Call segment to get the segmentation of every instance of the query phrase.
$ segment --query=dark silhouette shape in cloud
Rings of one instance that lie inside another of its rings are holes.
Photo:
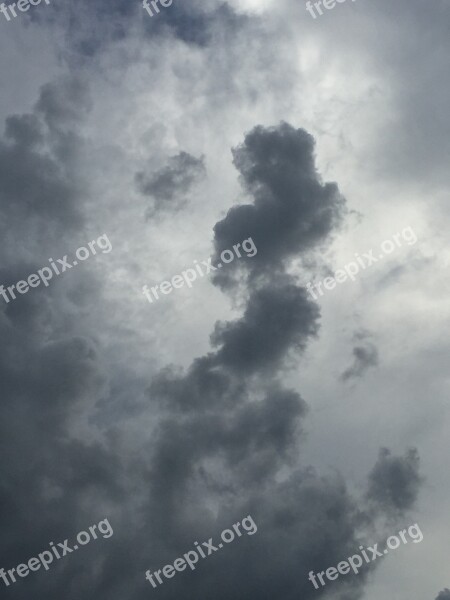
[[[255,199],[253,203],[231,207],[226,217],[215,225],[215,256],[216,260],[222,251],[251,236],[258,249],[258,254],[250,259],[244,258],[231,264],[228,269],[214,274],[214,279],[219,286],[226,288],[235,284],[233,277],[234,273],[247,267],[252,277],[273,277],[274,273],[284,272],[283,262],[295,256],[299,256],[327,242],[345,215],[345,202],[335,183],[322,183],[316,169],[314,161],[314,138],[303,129],[297,129],[286,123],[282,123],[277,127],[266,128],[258,126],[245,136],[244,144],[233,150],[234,163],[240,174],[242,184],[246,192]]]

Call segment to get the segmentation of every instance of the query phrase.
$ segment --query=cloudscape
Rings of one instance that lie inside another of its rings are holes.
[[[0,380],[1,384],[0,585],[4,599],[173,600],[284,600],[326,598],[345,600],[448,600],[450,596],[450,532],[448,452],[448,342],[447,219],[450,85],[448,79],[450,7],[445,1],[401,0],[107,0],[9,0],[0,6],[2,100],[0,104]]]

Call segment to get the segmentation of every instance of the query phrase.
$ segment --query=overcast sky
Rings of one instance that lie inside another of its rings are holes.
[[[67,255],[72,263],[77,249],[105,235],[111,246],[15,299],[0,297],[1,464],[0,493],[0,568],[11,569],[64,540],[107,518],[114,532],[7,586],[0,578],[2,598],[88,600],[199,599],[284,600],[326,598],[345,600],[450,600],[450,518],[448,324],[450,316],[447,237],[450,144],[449,109],[450,8],[446,0],[347,0],[313,18],[303,0],[176,0],[151,18],[138,0],[50,0],[8,19],[0,13],[1,130],[0,145],[0,283],[6,288]],[[256,535],[245,535],[154,589],[144,574],[161,568],[250,514],[257,526]],[[316,590],[307,575],[325,570],[416,523],[424,541],[403,545],[356,574],[346,574]],[[142,291],[209,259],[217,266],[222,252],[251,237],[256,250],[150,303]],[[359,258],[367,264],[353,277],[326,290],[323,281]],[[379,249],[396,235],[399,242],[390,253]],[[323,295],[309,293],[305,285],[322,283]]]

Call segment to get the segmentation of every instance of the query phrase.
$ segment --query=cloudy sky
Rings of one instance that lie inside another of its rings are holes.
[[[0,297],[1,389],[0,569],[11,570],[67,538],[72,547],[78,533],[107,518],[113,532],[26,576],[0,581],[3,598],[88,600],[199,599],[284,600],[326,598],[345,600],[449,600],[450,540],[448,429],[450,425],[447,324],[450,317],[447,238],[450,141],[449,6],[446,0],[347,0],[313,18],[303,0],[176,0],[151,18],[138,0],[50,0],[8,19],[0,13],[1,116],[0,161],[0,283],[7,288],[65,257],[73,263],[76,250],[95,240],[111,243],[50,281],[15,296]],[[323,571],[417,523],[424,540],[403,545],[354,574],[345,574],[316,590],[307,575]],[[259,530],[242,537],[154,588],[144,577],[174,560],[250,515]],[[150,303],[142,291],[209,260],[217,266],[223,251],[250,238],[258,249]],[[323,282],[359,259],[365,266],[328,290]],[[314,296],[307,291],[307,283],[323,286]]]

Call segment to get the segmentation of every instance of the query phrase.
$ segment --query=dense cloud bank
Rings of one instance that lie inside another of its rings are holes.
[[[370,476],[367,501],[352,497],[341,477],[323,477],[301,462],[301,439],[308,406],[298,392],[282,385],[284,368],[307,347],[309,340],[318,334],[319,310],[285,268],[289,259],[328,241],[344,212],[344,202],[335,184],[322,184],[315,170],[312,138],[306,132],[284,123],[274,128],[256,127],[235,152],[235,161],[253,203],[234,207],[215,228],[215,251],[251,235],[258,246],[258,261],[241,261],[230,279],[215,280],[225,290],[239,279],[243,306],[240,319],[217,323],[210,339],[214,350],[194,361],[184,374],[174,367],[166,367],[149,382],[147,411],[157,408],[152,436],[133,440],[131,451],[125,431],[87,443],[74,429],[77,418],[94,399],[108,393],[109,368],[100,358],[97,338],[72,334],[66,300],[46,288],[1,308],[1,333],[5,344],[1,364],[3,387],[2,416],[2,536],[1,564],[9,568],[40,552],[52,540],[64,539],[96,520],[108,516],[115,535],[62,560],[52,572],[37,574],[7,589],[12,598],[42,598],[59,594],[67,598],[145,598],[150,591],[143,571],[164,566],[189,549],[195,540],[206,539],[250,513],[258,526],[258,534],[241,539],[192,573],[186,571],[157,590],[161,598],[210,596],[213,589],[215,598],[313,597],[315,592],[307,578],[308,571],[326,568],[354,552],[370,533],[375,515],[402,517],[413,506],[418,490],[418,459],[413,450],[402,459],[384,451]],[[45,218],[48,229],[82,227],[82,212],[63,169],[55,169],[51,161],[72,162],[83,142],[69,132],[76,116],[70,108],[60,110],[61,98],[76,84],[64,82],[44,89],[35,115],[10,118],[8,124],[4,153],[16,152],[14,145],[26,143],[38,177],[42,177],[46,187],[59,186],[59,206],[39,204],[38,218]],[[354,597],[364,584],[365,576],[346,580],[340,592]],[[49,129],[55,158],[43,150],[41,114]],[[30,199],[15,185],[17,210]],[[80,212],[80,219],[65,223],[67,211]],[[10,218],[11,203],[2,205],[3,218]],[[70,152],[61,150],[61,144],[73,139]],[[100,292],[88,288],[92,303]],[[35,224],[30,217],[30,236]]]
[[[350,208],[333,176],[321,176],[335,132],[327,122],[318,145],[325,153],[317,161],[315,137],[302,119],[279,119],[286,107],[277,105],[298,78],[286,65],[296,57],[294,50],[278,72],[267,59],[273,51],[282,54],[285,37],[267,33],[267,17],[245,15],[229,2],[183,0],[153,19],[142,16],[141,6],[120,0],[88,2],[78,0],[37,17],[34,24],[62,33],[66,44],[58,58],[77,73],[45,84],[28,112],[8,116],[0,143],[0,283],[11,285],[82,243],[112,228],[126,234],[115,239],[111,265],[98,270],[94,261],[6,304],[0,299],[1,456],[0,513],[1,528],[0,567],[10,569],[94,523],[108,517],[115,535],[99,540],[1,591],[15,600],[52,598],[106,600],[160,598],[243,600],[313,598],[323,594],[308,581],[308,572],[321,572],[358,552],[358,547],[380,541],[409,524],[424,482],[417,449],[423,432],[390,438],[395,449],[362,450],[365,476],[352,479],[310,463],[304,452],[315,406],[311,386],[292,383],[293,370],[306,374],[309,349],[320,339],[323,310],[305,290],[298,275],[304,266],[313,271],[349,219]],[[258,251],[214,272],[210,283],[158,306],[139,321],[141,265],[170,270],[142,233],[159,242],[166,235],[183,261],[189,243],[206,230],[212,239],[212,262],[218,262],[221,252],[251,237]],[[392,120],[382,158],[370,163],[374,170],[400,154],[408,177],[440,166],[435,156],[447,147],[439,122],[446,93],[441,88],[432,122],[438,144],[411,145],[421,131],[412,127],[420,108],[408,103],[401,136]],[[165,59],[155,48],[173,49],[174,57],[167,74],[171,93],[158,90],[167,80],[138,73],[133,81],[152,89],[144,99],[158,116],[150,124],[141,113],[135,123],[127,104],[136,89],[121,103],[104,90],[128,70],[130,57],[145,51],[147,43],[156,71]],[[242,537],[154,590],[144,574],[162,567],[250,514],[259,528],[254,535]],[[356,385],[389,360],[387,349],[365,332],[354,334],[353,345],[332,381]],[[345,600],[363,597],[373,564],[361,573],[327,583],[328,595]],[[260,101],[274,80],[279,88],[275,109],[261,115],[227,113],[223,105],[248,99]],[[232,192],[216,183],[200,223],[196,191],[223,170]],[[198,312],[212,325],[180,350],[184,366],[171,357],[182,330],[188,337],[198,324]],[[320,451],[332,468],[340,449],[326,431]],[[327,414],[330,430],[353,415],[338,403]],[[368,8],[376,25],[395,10],[383,1]],[[399,102],[414,69],[406,60],[405,81],[393,89]],[[120,336],[131,331],[143,344],[134,350]],[[276,10],[297,10],[299,6],[286,0]],[[208,137],[196,121],[200,114],[210,128]],[[422,102],[425,88],[418,83],[413,95]],[[115,119],[103,115],[104,106],[118,110]],[[449,600],[450,592],[444,588],[435,600]],[[447,32],[437,24],[438,39],[443,43]],[[244,70],[258,65],[254,81]],[[188,101],[191,79],[198,94]],[[365,32],[369,46],[380,39]],[[387,173],[400,179],[390,163]],[[345,149],[350,140],[336,137]],[[203,67],[207,76],[194,80]],[[363,390],[359,401],[370,403]],[[414,152],[401,154],[409,144]]]

